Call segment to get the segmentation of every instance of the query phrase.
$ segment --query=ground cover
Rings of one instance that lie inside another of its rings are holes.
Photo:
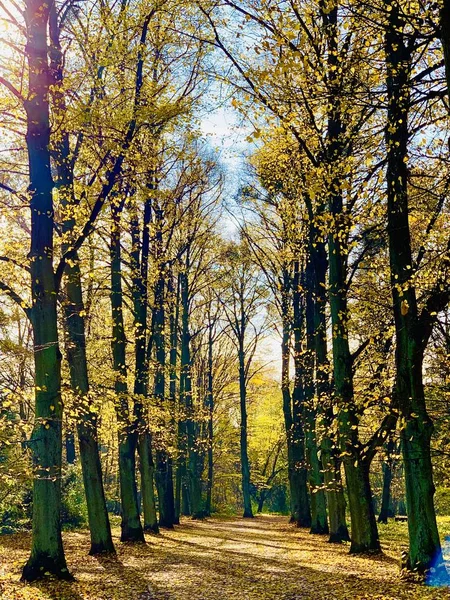
[[[92,557],[87,555],[89,548],[89,535],[87,531],[65,532],[64,539],[69,567],[76,579],[72,584],[49,581],[28,585],[19,583],[21,568],[29,553],[30,534],[17,534],[0,537],[0,587],[2,600],[219,600],[376,599],[381,600],[449,598],[449,590],[429,588],[399,579],[399,547],[406,547],[407,524],[395,523],[380,527],[384,554],[378,557],[348,555],[348,546],[328,545],[326,536],[315,536],[287,524],[285,516],[261,516],[253,520],[231,519],[212,519],[202,522],[186,520],[173,531],[166,530],[157,536],[147,536],[147,543],[136,546],[119,543],[119,528],[114,528],[117,557]],[[450,518],[440,522],[443,539],[450,534]]]

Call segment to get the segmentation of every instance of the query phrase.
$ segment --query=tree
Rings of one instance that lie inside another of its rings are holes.
[[[91,536],[91,554],[106,552],[114,552],[114,548],[106,506],[97,438],[97,415],[91,404],[89,397],[89,380],[87,364],[84,310],[80,263],[78,253],[74,251],[72,259],[66,266],[66,275],[64,308],[67,338],[67,356],[70,372],[72,389],[77,397],[77,406],[80,413],[77,427],[83,473]],[[63,89],[64,82],[63,57],[60,38],[63,25],[58,19],[57,6],[53,2],[49,17],[49,32],[51,44],[50,59],[50,71],[53,76],[53,108],[60,130],[52,154],[55,162],[57,175],[55,187],[59,194],[61,207],[64,216],[63,225],[63,235],[68,239],[62,245],[62,255],[68,252],[75,241],[73,233],[75,225],[74,213],[78,204],[75,197],[73,169],[76,157],[71,156],[69,133],[64,124],[67,114]]]
[[[304,328],[304,314],[300,305],[300,285],[298,267],[298,238],[301,234],[298,225],[300,220],[299,211],[299,204],[295,195],[289,195],[288,189],[280,199],[276,196],[282,186],[279,181],[277,172],[273,173],[264,159],[264,154],[261,150],[260,156],[254,157],[258,176],[270,194],[264,196],[256,190],[246,190],[245,196],[247,207],[251,212],[248,222],[242,231],[259,267],[263,272],[273,296],[273,301],[281,320],[281,381],[288,460],[288,471],[291,506],[291,521],[302,527],[310,527],[312,523],[307,484],[308,474],[305,450],[304,397],[302,370],[302,347]],[[294,337],[294,357],[295,371],[294,388],[291,392],[290,367],[292,352],[292,337]]]
[[[35,424],[32,437],[35,474],[33,489],[33,535],[31,555],[23,571],[22,578],[27,581],[32,581],[49,572],[63,579],[71,579],[67,568],[62,543],[60,517],[60,485],[62,448],[61,355],[58,343],[57,312],[57,283],[53,266],[53,241],[54,219],[52,194],[53,183],[50,165],[50,140],[48,38],[49,5],[37,0],[27,0],[25,7],[28,67],[28,97],[25,104],[27,119],[27,143],[29,166],[31,224],[30,267],[32,300],[31,315],[34,338],[35,378]]]
[[[386,2],[388,13],[385,40],[387,74],[388,112],[386,130],[387,161],[387,193],[388,229],[392,293],[396,333],[396,376],[394,394],[403,421],[401,429],[401,444],[404,462],[410,543],[407,567],[424,571],[432,567],[442,569],[442,556],[433,501],[434,489],[430,449],[432,423],[427,412],[423,382],[423,357],[437,314],[448,305],[450,290],[445,282],[448,265],[448,247],[435,284],[420,312],[413,277],[419,261],[413,262],[409,219],[407,154],[409,133],[410,79],[413,43],[407,43],[406,26],[401,3],[395,2]]]
[[[258,344],[264,333],[266,326],[264,318],[257,313],[262,309],[265,296],[264,288],[258,271],[252,263],[248,246],[243,239],[240,244],[232,243],[225,249],[224,258],[226,267],[225,274],[228,290],[220,299],[226,320],[230,328],[230,336],[237,350],[239,374],[240,424],[240,446],[241,460],[242,490],[244,505],[244,517],[251,518],[253,514],[251,503],[250,484],[250,466],[248,452],[247,387],[255,373],[252,369],[252,364]]]

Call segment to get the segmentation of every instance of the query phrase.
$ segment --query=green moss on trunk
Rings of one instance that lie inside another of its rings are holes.
[[[113,357],[113,366],[115,374],[116,412],[118,424],[119,462],[119,472],[121,503],[121,541],[129,541],[144,542],[144,536],[140,520],[137,493],[135,460],[137,443],[137,433],[130,421],[128,401],[126,354],[126,341],[124,328],[121,266],[120,215],[122,207],[118,198],[112,199],[111,250],[111,294],[112,326],[112,340],[111,345]]]
[[[48,97],[50,80],[47,53],[48,49],[47,32],[50,6],[40,0],[27,0],[25,7],[27,34],[28,79],[29,97],[26,104],[27,122],[26,140],[28,152],[30,186],[31,234],[30,262],[35,371],[35,422],[31,442],[34,472],[33,495],[33,522],[31,555],[23,570],[22,579],[30,582],[49,572],[63,579],[71,578],[67,569],[62,543],[60,517],[61,491],[62,434],[61,361],[58,338],[55,278],[53,268],[53,207],[52,192],[53,184],[50,167],[50,130]]]

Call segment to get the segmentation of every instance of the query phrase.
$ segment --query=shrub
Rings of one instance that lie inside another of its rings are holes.
[[[68,465],[64,471],[62,479],[62,495],[61,518],[62,523],[65,527],[70,529],[83,527],[87,525],[88,521],[87,509],[81,472],[81,468],[78,463],[73,465]]]
[[[445,516],[450,515],[450,488],[442,487],[437,487],[435,497],[435,502],[436,512],[438,515]]]

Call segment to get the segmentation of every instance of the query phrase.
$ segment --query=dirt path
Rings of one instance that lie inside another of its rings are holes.
[[[259,517],[253,520],[210,520],[203,522],[186,521],[173,531],[164,531],[158,536],[149,536],[147,545],[135,546],[120,544],[118,530],[114,530],[118,553],[116,559],[86,556],[89,546],[87,532],[65,534],[64,538],[68,563],[77,581],[71,584],[49,582],[28,586],[17,583],[21,566],[28,555],[29,535],[0,536],[0,587],[2,600],[22,599],[109,600],[265,600],[377,599],[390,600],[422,598],[431,599],[450,598],[449,590],[430,589],[400,581],[397,560],[388,554],[381,557],[356,557],[348,555],[348,547],[329,545],[324,536],[312,536],[307,532],[288,525],[284,517]]]

